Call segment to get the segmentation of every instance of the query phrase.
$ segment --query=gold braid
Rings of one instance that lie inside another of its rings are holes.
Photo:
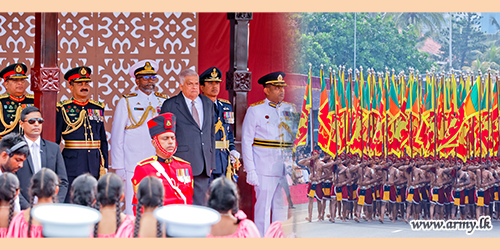
[[[286,122],[281,122],[279,125],[280,130],[282,128],[283,128],[292,136],[290,137],[294,137],[293,134],[293,132],[288,125],[289,124],[284,123]]]
[[[0,136],[6,135],[7,134],[11,132],[16,126],[19,123],[20,119],[20,115],[23,109],[21,106],[18,106],[15,117],[14,121],[9,124],[10,125],[6,124],[6,123],[3,116],[3,108],[1,104],[0,107],[0,120],[5,129],[3,132],[0,132]]]
[[[125,129],[134,129],[141,126],[146,120],[148,116],[149,111],[153,112],[152,113],[153,118],[155,114],[155,109],[150,105],[147,107],[140,119],[139,122],[136,122],[134,118],[131,110],[129,105],[129,101],[128,98],[125,98],[127,103],[128,115],[130,121],[132,125],[130,126],[125,127]]]
[[[85,109],[84,109],[80,112],[79,117],[74,123],[72,122],[71,121],[64,107],[61,107],[64,120],[67,124],[68,126],[65,131],[62,132],[62,135],[65,135],[71,133],[79,128],[83,124],[87,113]]]

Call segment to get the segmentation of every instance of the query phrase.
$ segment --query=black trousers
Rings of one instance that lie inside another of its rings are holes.
[[[193,205],[198,205],[205,206],[207,205],[208,191],[210,177],[206,175],[205,171],[200,175],[192,177],[194,178],[193,203]]]

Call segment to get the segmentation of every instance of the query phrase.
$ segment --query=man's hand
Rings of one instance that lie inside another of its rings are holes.
[[[239,159],[240,157],[240,153],[237,151],[233,149],[233,150],[230,151],[231,158],[231,162],[232,164],[235,163],[236,159]]]
[[[115,172],[123,181],[126,181],[126,170],[124,169],[116,169]]]
[[[258,176],[257,175],[255,171],[256,170],[252,170],[248,172],[247,173],[246,180],[248,184],[252,185],[253,186],[259,186]]]

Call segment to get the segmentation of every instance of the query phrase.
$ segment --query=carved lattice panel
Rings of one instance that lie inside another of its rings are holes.
[[[86,65],[92,69],[93,88],[91,98],[105,103],[106,130],[109,138],[113,116],[115,106],[122,95],[131,92],[135,87],[135,83],[128,73],[129,68],[135,63],[141,60],[150,59],[155,60],[159,65],[158,73],[159,79],[157,91],[172,96],[179,93],[178,73],[182,70],[188,68],[197,69],[198,47],[197,49],[198,23],[196,13],[59,13],[59,49],[58,56],[61,73],[61,83],[58,102],[72,97],[67,85],[62,76],[70,69],[77,66]],[[0,13],[0,68],[16,62],[24,62],[29,68],[33,67],[34,47],[35,17],[33,13]],[[0,95],[6,91],[3,85],[0,90]],[[28,88],[29,94],[33,92]]]

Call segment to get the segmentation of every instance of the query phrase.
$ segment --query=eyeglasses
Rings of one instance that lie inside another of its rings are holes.
[[[39,124],[43,124],[44,120],[43,118],[31,118],[26,121],[27,122],[31,125],[35,124],[35,122],[38,122]]]
[[[150,80],[150,79],[152,80],[156,80],[157,78],[157,76],[155,75],[146,75],[141,77],[138,79]]]

